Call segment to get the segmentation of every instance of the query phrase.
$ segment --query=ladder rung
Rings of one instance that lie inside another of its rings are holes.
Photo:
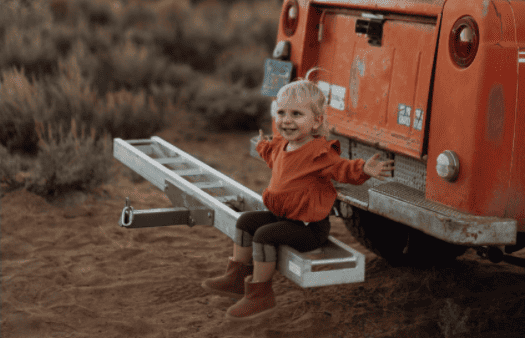
[[[167,164],[180,163],[184,161],[185,160],[181,157],[171,157],[169,158],[155,158],[154,160],[161,164]]]
[[[217,200],[223,203],[225,203],[231,201],[237,201],[237,195],[230,195],[228,196],[216,197]]]
[[[175,174],[176,174],[180,176],[189,176],[200,175],[202,174],[202,170],[198,168],[196,169],[190,169],[172,170]]]
[[[218,188],[223,187],[223,185],[221,182],[215,181],[217,182],[201,182],[191,183],[195,186],[201,189],[205,189]]]

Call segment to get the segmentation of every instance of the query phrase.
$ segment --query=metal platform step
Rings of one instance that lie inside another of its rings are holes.
[[[131,228],[174,225],[171,219],[191,226],[195,224],[207,224],[212,225],[228,236],[233,239],[235,234],[235,223],[244,211],[267,210],[263,203],[261,196],[162,139],[157,136],[150,139],[132,140],[113,139],[114,157],[166,193],[174,205],[172,209],[156,209],[149,211],[136,211],[137,217],[133,217],[133,210],[128,204],[123,210],[119,225]],[[326,244],[319,249],[312,252],[301,253],[286,245],[279,246],[278,271],[302,287],[315,287],[364,281],[365,260],[364,255],[336,239],[330,236]],[[153,226],[152,222],[160,222]]]

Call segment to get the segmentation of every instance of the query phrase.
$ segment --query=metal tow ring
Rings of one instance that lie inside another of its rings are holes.
[[[130,205],[129,197],[127,197],[126,200],[126,205],[123,209],[122,211],[120,223],[121,227],[126,227],[131,225],[133,221],[133,209]],[[126,219],[128,219],[127,223]]]

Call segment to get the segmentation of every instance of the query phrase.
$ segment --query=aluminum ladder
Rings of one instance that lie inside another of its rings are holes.
[[[236,221],[244,211],[267,210],[263,203],[261,196],[155,135],[149,139],[130,140],[114,139],[113,152],[115,158],[166,193],[166,194],[175,207],[146,210],[134,210],[127,199],[118,224],[126,228],[137,228],[176,225],[207,225],[214,226],[229,237],[234,238]],[[327,243],[319,249],[309,252],[301,253],[286,245],[279,245],[277,268],[282,274],[303,288],[360,282],[364,281],[365,260],[364,255],[329,235]]]

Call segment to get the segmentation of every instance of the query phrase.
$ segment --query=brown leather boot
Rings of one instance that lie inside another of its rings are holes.
[[[266,282],[256,283],[252,283],[252,276],[248,276],[245,280],[245,296],[238,302],[229,308],[226,313],[226,318],[232,320],[241,321],[264,317],[275,311],[276,307],[276,302],[272,287],[272,279]]]
[[[244,265],[243,263],[234,261],[230,256],[225,275],[219,277],[208,279],[201,284],[203,288],[209,292],[220,295],[239,299],[244,296],[244,282],[245,278],[253,273],[253,265]]]

